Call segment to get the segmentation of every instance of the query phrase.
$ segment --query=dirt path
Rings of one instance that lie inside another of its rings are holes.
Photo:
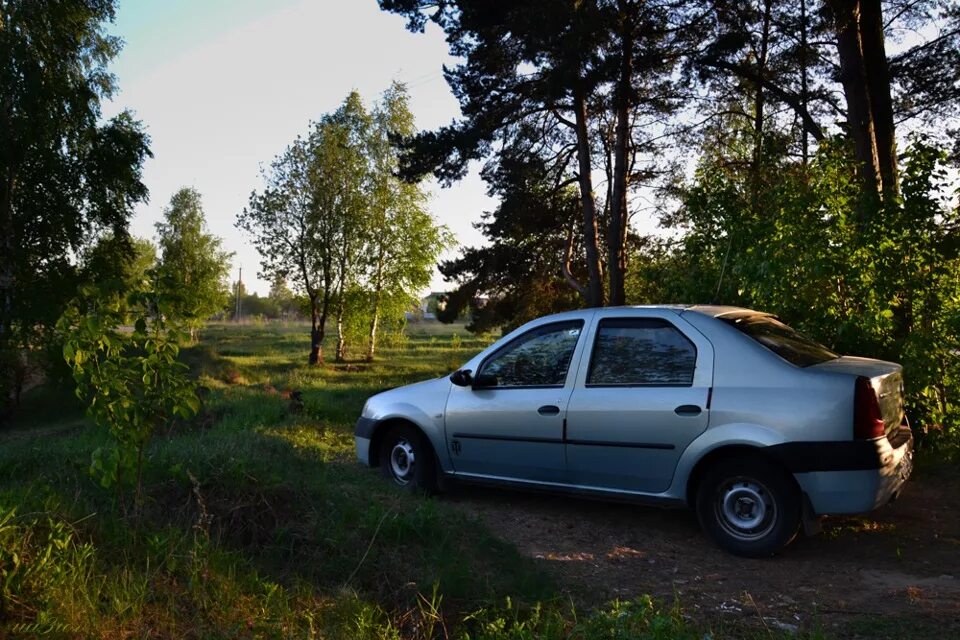
[[[489,528],[544,566],[576,600],[589,604],[650,593],[672,602],[675,594],[687,614],[715,624],[717,620],[751,618],[757,624],[786,629],[819,627],[830,633],[858,637],[901,637],[905,630],[935,629],[945,638],[960,637],[960,482],[929,479],[911,481],[899,501],[866,517],[826,519],[822,535],[800,539],[778,557],[765,560],[740,559],[715,549],[702,535],[693,513],[546,495],[460,486],[447,499],[480,518]]]

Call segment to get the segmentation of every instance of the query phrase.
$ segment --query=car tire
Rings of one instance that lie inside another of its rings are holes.
[[[431,494],[437,489],[435,455],[426,437],[416,428],[404,425],[392,427],[381,440],[379,454],[380,468],[382,475],[396,486],[414,493]]]
[[[707,469],[697,489],[696,510],[702,529],[718,546],[735,555],[756,558],[774,555],[788,545],[797,534],[801,520],[801,495],[793,480],[784,470],[761,458],[737,457],[721,460]]]

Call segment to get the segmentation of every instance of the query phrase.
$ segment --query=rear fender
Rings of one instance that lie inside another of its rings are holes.
[[[732,423],[717,427],[711,427],[687,446],[677,464],[671,485],[666,494],[687,502],[689,481],[699,462],[713,453],[723,449],[759,450],[763,448],[785,442],[783,435],[766,427],[745,423]]]

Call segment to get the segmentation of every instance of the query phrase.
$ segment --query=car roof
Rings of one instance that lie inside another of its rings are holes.
[[[594,311],[614,311],[618,309],[660,309],[672,311],[676,313],[693,312],[716,318],[727,316],[758,315],[767,316],[772,314],[735,306],[719,305],[670,304],[660,304],[658,305],[629,305],[613,307],[602,307],[581,309],[563,312],[542,317],[541,320],[548,318],[552,321],[570,319],[578,319],[584,317],[583,314]]]

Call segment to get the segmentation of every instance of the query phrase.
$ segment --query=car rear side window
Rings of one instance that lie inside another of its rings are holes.
[[[803,335],[787,325],[770,316],[755,314],[719,318],[759,343],[785,360],[799,367],[806,367],[838,358],[839,354]]]
[[[696,347],[675,326],[665,320],[652,318],[636,318],[632,319],[606,319],[601,321],[598,328],[586,382],[587,386],[692,386],[696,362]]]

